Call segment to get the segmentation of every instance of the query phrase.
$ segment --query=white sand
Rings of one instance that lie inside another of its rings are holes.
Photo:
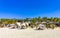
[[[27,29],[22,30],[12,29],[4,28],[0,28],[0,38],[60,38],[60,28],[57,28],[53,30],[51,29],[40,30],[38,31],[39,30]]]

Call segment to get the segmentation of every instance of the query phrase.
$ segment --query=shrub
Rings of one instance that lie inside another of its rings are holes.
[[[50,28],[50,24],[46,24],[46,27],[47,29]]]
[[[53,24],[52,24],[49,26],[53,29],[57,26]]]

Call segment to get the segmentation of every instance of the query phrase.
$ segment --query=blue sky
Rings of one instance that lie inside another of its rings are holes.
[[[31,17],[29,18],[41,16],[42,17],[46,16],[47,17],[60,17],[60,0],[0,0],[0,18],[24,18],[29,17],[27,18]]]

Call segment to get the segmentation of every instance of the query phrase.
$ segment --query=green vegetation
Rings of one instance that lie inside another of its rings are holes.
[[[0,19],[0,26],[3,27],[4,24],[17,24],[15,23],[19,21],[22,22],[26,22],[30,21],[30,25],[33,29],[33,27],[37,27],[37,26],[36,22],[40,23],[45,22],[47,22],[46,27],[47,28],[52,28],[53,29],[57,26],[53,24],[49,24],[49,22],[60,22],[60,18],[55,17],[53,18],[54,17],[49,18],[45,17],[41,18],[42,17],[38,17],[36,18],[32,18],[20,19],[6,19],[4,18]],[[3,25],[1,25],[2,23]],[[28,27],[28,26],[27,25],[27,27]]]
[[[49,26],[53,29],[57,26],[53,24],[52,24]]]
[[[19,20],[15,19],[3,19],[5,18],[1,19],[0,23],[1,22],[4,24],[14,24]]]
[[[46,24],[46,27],[47,29],[50,28],[50,24]]]

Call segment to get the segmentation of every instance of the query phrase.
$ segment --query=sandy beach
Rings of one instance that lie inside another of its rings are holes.
[[[12,29],[4,28],[0,28],[0,38],[60,38],[60,28],[56,28],[53,30],[51,29],[39,30],[27,29],[17,30],[19,29]]]

